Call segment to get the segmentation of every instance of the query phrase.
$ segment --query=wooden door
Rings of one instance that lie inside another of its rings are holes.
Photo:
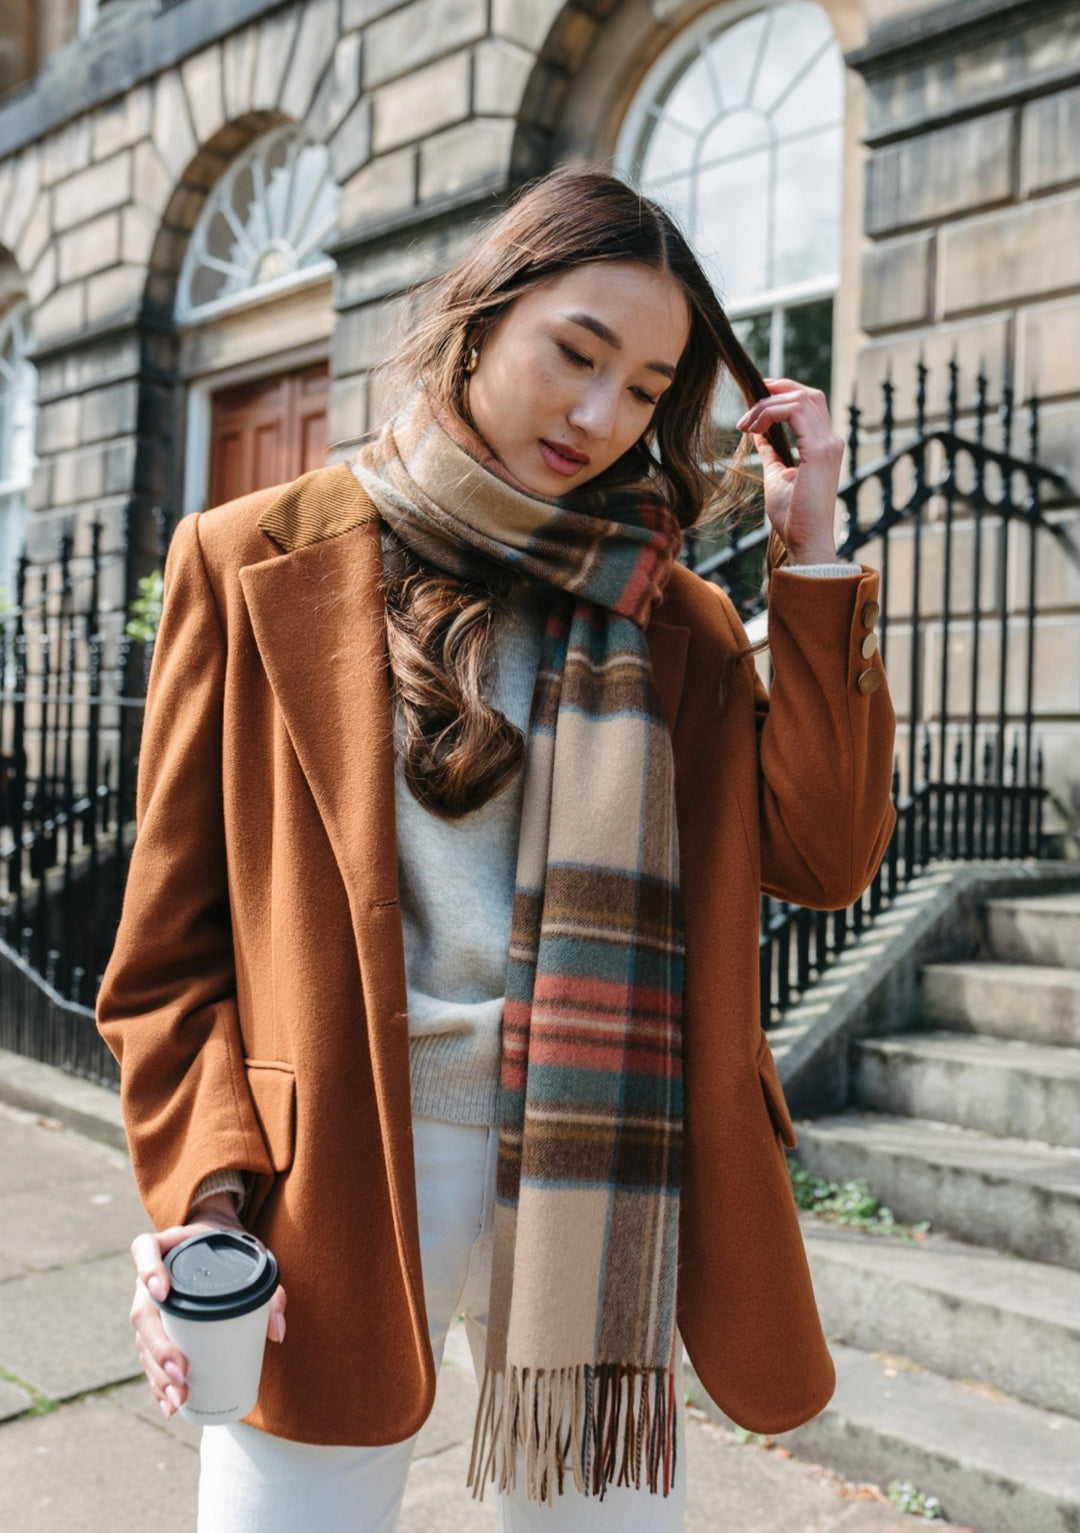
[[[326,362],[296,371],[235,386],[212,395],[211,456],[207,505],[214,506],[249,492],[288,481],[325,463],[326,427],[329,381]]]

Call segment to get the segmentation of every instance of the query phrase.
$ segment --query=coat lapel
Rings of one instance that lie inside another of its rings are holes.
[[[240,568],[239,578],[259,652],[294,748],[320,814],[346,889],[357,946],[373,1073],[387,1162],[392,1179],[412,1166],[404,955],[398,899],[392,719],[379,583],[382,570],[380,524],[372,504],[345,464],[306,475],[264,510],[257,524],[284,549],[280,554]],[[408,1209],[413,1201],[406,1193],[396,1206]],[[416,1234],[402,1232],[408,1249]]]

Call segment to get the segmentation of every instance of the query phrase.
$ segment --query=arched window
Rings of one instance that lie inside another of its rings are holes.
[[[708,12],[670,44],[645,77],[620,131],[615,155],[620,173],[673,212],[704,263],[740,339],[766,376],[794,376],[829,393],[833,294],[838,282],[844,80],[842,55],[826,13],[812,0],[782,0],[733,18],[728,5]],[[722,393],[717,402],[718,423],[731,424],[743,410],[743,400]]]
[[[25,300],[20,300],[0,318],[0,585],[0,612],[14,604],[16,567],[25,534],[28,510],[27,493],[32,480],[34,464],[34,414],[36,398],[36,371],[29,359],[30,335],[28,322],[29,306]]]
[[[202,319],[250,299],[323,275],[334,265],[322,249],[337,220],[338,189],[331,175],[328,152],[323,145],[310,142],[298,127],[287,124],[260,137],[230,165],[211,191],[190,238],[179,280],[176,316],[181,323]]]

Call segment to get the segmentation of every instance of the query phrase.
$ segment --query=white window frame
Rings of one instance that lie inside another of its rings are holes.
[[[266,211],[264,161],[273,144],[285,139],[298,150],[323,147],[311,140],[299,124],[285,124],[258,136],[226,169],[212,187],[189,238],[177,286],[174,320],[181,326],[199,324],[248,305],[324,279],[336,269],[332,257],[316,254],[336,226],[336,215],[321,229],[304,227],[319,190],[330,180],[328,154],[325,171],[300,218],[292,217],[288,231],[271,231]],[[315,253],[316,258],[266,281],[252,280],[245,286],[198,305],[190,297],[193,280],[201,267],[224,269],[220,258],[207,251],[207,236],[217,215],[223,215],[241,244],[249,245],[248,262],[255,264],[273,250],[279,250],[289,259]],[[237,178],[250,169],[259,198],[257,204],[264,224],[263,235],[254,238],[247,226],[240,223],[229,199]],[[290,198],[289,214],[296,214]],[[296,157],[290,151],[290,166]]]

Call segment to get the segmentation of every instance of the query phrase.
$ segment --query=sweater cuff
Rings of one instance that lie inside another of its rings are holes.
[[[214,1172],[203,1178],[195,1190],[189,1209],[193,1208],[204,1198],[221,1191],[229,1191],[235,1195],[235,1200],[238,1216],[247,1198],[247,1186],[242,1173],[237,1170],[229,1169]]]
[[[803,565],[788,563],[782,567],[798,574],[821,577],[838,577],[862,574],[862,566],[855,563],[823,562]]]

